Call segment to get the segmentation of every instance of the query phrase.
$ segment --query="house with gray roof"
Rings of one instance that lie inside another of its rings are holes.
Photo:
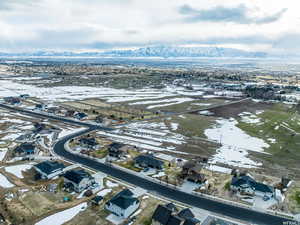
[[[191,210],[187,208],[180,211],[174,210],[174,207],[170,207],[170,203],[165,205],[158,205],[158,206],[153,214],[152,219],[152,225],[200,225],[200,221],[197,219],[195,217]]]
[[[125,189],[123,190],[117,194],[110,200],[105,204],[105,208],[112,213],[117,216],[126,219],[124,218],[128,218],[131,215],[139,208],[140,202],[129,189]]]
[[[135,158],[134,159],[135,166],[141,168],[153,168],[158,170],[162,170],[163,169],[164,163],[163,161],[156,158],[152,155],[148,154],[143,154],[141,155],[140,155]]]
[[[87,172],[86,171],[81,169],[76,169],[78,170],[70,170],[66,172],[63,176],[64,180],[64,184],[65,188],[71,191],[81,192],[86,189],[87,189],[93,185],[94,183],[95,185],[95,180],[93,176],[92,176]]]
[[[127,145],[120,143],[114,142],[108,146],[108,155],[111,157],[119,159],[126,155],[127,151]]]
[[[14,155],[19,157],[23,157],[33,155],[35,154],[35,150],[36,148],[34,144],[33,143],[29,143],[25,142],[26,143],[22,143],[14,149]]]
[[[232,190],[248,194],[253,195],[264,197],[264,196],[273,197],[275,192],[274,188],[268,185],[261,183],[255,181],[252,177],[246,175],[244,176],[235,176],[232,178],[231,185],[231,190]]]
[[[33,166],[42,179],[51,179],[54,177],[59,175],[63,173],[65,167],[64,164],[60,163],[56,161],[46,161],[39,163]]]

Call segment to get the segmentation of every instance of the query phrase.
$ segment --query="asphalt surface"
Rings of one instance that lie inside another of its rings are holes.
[[[124,171],[106,164],[101,163],[69,152],[63,148],[66,142],[71,139],[97,129],[100,130],[110,131],[112,129],[79,121],[58,117],[53,115],[43,114],[36,112],[13,107],[2,104],[0,104],[0,107],[33,116],[51,119],[75,125],[85,126],[87,129],[64,137],[54,144],[53,149],[56,154],[67,160],[84,165],[97,171],[100,171],[121,180],[147,190],[152,193],[186,204],[196,207],[218,214],[253,224],[266,225],[276,225],[293,224],[287,222],[294,222],[284,218],[276,216],[229,204],[186,193],[176,189],[153,182],[149,180]]]
[[[15,111],[32,116],[38,117],[39,118],[43,118],[50,119],[66,123],[74,125],[87,127],[97,129],[106,130],[104,131],[109,131],[113,130],[112,128],[102,127],[104,126],[88,123],[82,121],[70,119],[53,115],[40,112],[36,111],[28,110],[17,107],[8,106],[8,105],[0,103],[0,108],[3,108],[8,110]]]
[[[212,200],[207,198],[186,193],[176,189],[153,182],[149,180],[124,171],[106,164],[101,163],[69,152],[65,150],[64,146],[67,141],[71,139],[94,130],[94,128],[90,128],[71,135],[70,135],[61,139],[55,144],[53,149],[56,154],[70,161],[84,165],[97,171],[100,171],[121,180],[147,190],[152,193],[180,202],[215,213],[226,216],[253,224],[266,225],[282,225],[289,220],[287,219],[263,213],[249,209],[227,204],[222,202]]]

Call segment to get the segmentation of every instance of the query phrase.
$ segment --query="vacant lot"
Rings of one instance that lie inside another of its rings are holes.
[[[256,116],[262,121],[259,123],[247,123],[240,120],[238,126],[240,128],[252,136],[260,138],[266,141],[270,146],[270,147],[265,150],[271,154],[271,156],[263,156],[263,159],[267,161],[271,164],[278,164],[278,165],[289,169],[293,171],[292,175],[299,176],[300,144],[300,137],[295,133],[300,133],[300,116],[297,111],[293,110],[290,105],[280,104],[274,104],[263,112]]]
[[[257,102],[250,100],[246,101],[244,101],[240,103],[232,104],[231,105],[218,107],[214,109],[210,110],[210,112],[212,112],[215,117],[230,118],[237,118],[239,114],[245,112],[249,112],[254,113],[259,110],[267,110],[273,107],[274,103]]]

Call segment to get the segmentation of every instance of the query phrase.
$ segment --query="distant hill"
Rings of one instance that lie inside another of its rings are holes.
[[[263,52],[251,52],[235,49],[229,48],[207,47],[176,47],[161,46],[157,47],[149,47],[141,48],[134,50],[120,50],[105,52],[105,55],[125,57],[265,57],[268,55]]]
[[[99,57],[104,56],[119,57],[162,57],[166,58],[173,57],[237,57],[256,58],[260,58],[267,57],[267,53],[261,52],[253,52],[245,51],[237,49],[229,48],[207,47],[181,47],[159,46],[154,47],[149,47],[141,48],[133,50],[117,50],[101,52],[83,52],[79,53],[68,51],[61,52],[51,51],[39,51],[28,53],[6,53],[0,52],[0,56],[5,57],[13,56],[26,57],[34,56],[36,57],[40,56],[47,57],[63,56],[86,57]]]

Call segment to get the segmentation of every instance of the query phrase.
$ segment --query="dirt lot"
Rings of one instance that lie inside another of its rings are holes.
[[[106,217],[111,214],[110,213],[104,209],[104,205],[107,200],[112,197],[113,194],[111,194],[107,196],[106,195],[105,199],[100,206],[92,206],[90,205],[87,209],[80,213],[76,216],[70,221],[65,224],[66,225],[113,225],[112,223],[106,220]],[[141,204],[139,209],[141,209],[140,213],[138,214],[137,219],[133,224],[134,225],[151,225],[151,217],[155,210],[158,204],[162,204],[162,201],[152,197],[146,197],[139,200],[141,200]],[[116,191],[115,190],[114,194],[118,192]]]
[[[265,110],[270,109],[273,105],[273,103],[257,102],[250,100],[239,103],[233,104],[226,106],[221,106],[211,110],[208,110],[214,114],[212,115],[216,117],[231,118],[237,118],[239,113],[245,112],[249,112],[254,113],[258,110]]]
[[[74,109],[79,111],[83,111],[89,114],[89,118],[91,119],[97,116],[98,115],[109,118],[119,120],[139,120],[156,116],[154,112],[137,108],[132,106],[128,106],[121,104],[109,104],[102,101],[98,99],[90,99],[88,100],[81,101],[75,102],[76,101],[69,102],[65,102],[61,105],[68,107],[70,107]]]

